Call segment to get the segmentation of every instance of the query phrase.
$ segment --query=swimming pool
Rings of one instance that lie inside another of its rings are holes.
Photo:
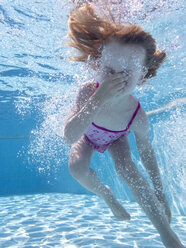
[[[51,0],[47,1],[19,1],[0,1],[1,51],[0,76],[0,196],[0,247],[89,247],[150,247],[163,247],[158,234],[134,200],[128,189],[115,174],[113,162],[107,152],[103,154],[95,154],[91,164],[105,183],[109,184],[132,216],[132,221],[122,223],[115,220],[102,200],[91,194],[72,179],[67,169],[69,146],[65,145],[62,139],[59,135],[65,116],[70,108],[79,85],[87,76],[82,65],[69,65],[68,58],[68,49],[62,45],[66,42],[67,24],[67,15],[72,5],[63,2]],[[184,61],[185,42],[184,25],[184,1],[172,1],[152,1],[151,6],[158,4],[162,7],[151,13],[144,19],[142,13],[137,21],[156,38],[161,48],[165,48],[168,54],[168,59],[159,72],[157,78],[151,80],[142,88],[134,92],[149,115],[151,126],[151,140],[156,153],[166,193],[168,197],[173,215],[172,226],[182,241],[186,242],[185,233],[186,223],[185,214],[186,210],[185,193],[185,122]],[[134,145],[135,141],[131,133],[130,140],[134,161],[143,174],[148,178],[144,170]],[[142,5],[137,6],[142,9],[146,1],[139,1]]]

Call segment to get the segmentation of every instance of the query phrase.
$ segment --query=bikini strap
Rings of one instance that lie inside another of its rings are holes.
[[[128,124],[126,129],[128,130],[132,123],[137,114],[137,113],[140,108],[140,103],[138,99],[136,99],[138,103],[137,107],[134,113],[133,114],[131,119]]]
[[[99,86],[99,82],[97,80],[96,87],[97,89]]]

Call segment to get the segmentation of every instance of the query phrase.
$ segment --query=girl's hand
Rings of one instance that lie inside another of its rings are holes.
[[[127,80],[128,78],[127,73],[121,72],[117,73],[111,74],[110,75],[105,77],[100,84],[100,85],[96,93],[98,95],[104,99],[104,102],[108,101],[109,99],[119,95],[125,92],[125,88],[127,84]]]

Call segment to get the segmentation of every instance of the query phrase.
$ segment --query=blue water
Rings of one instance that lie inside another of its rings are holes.
[[[95,169],[102,180],[111,187],[117,196],[132,216],[131,222],[118,222],[113,216],[102,200],[82,187],[70,176],[67,168],[70,146],[66,145],[61,137],[62,128],[65,118],[73,103],[79,84],[88,79],[96,80],[96,76],[81,64],[69,64],[68,57],[75,51],[64,46],[67,41],[67,20],[72,4],[66,1],[57,0],[25,1],[21,0],[11,1],[0,1],[0,93],[0,247],[62,247],[66,248],[103,247],[140,247],[163,247],[159,235],[143,212],[136,203],[128,188],[118,177],[114,169],[114,165],[108,153],[100,154],[96,153],[91,162],[91,167]],[[166,50],[168,57],[166,62],[159,71],[157,77],[148,81],[146,85],[134,92],[149,115],[150,125],[150,138],[156,154],[166,194],[172,211],[173,217],[171,225],[182,241],[186,243],[186,215],[185,186],[186,168],[185,145],[186,141],[185,132],[185,63],[185,14],[184,1],[163,0],[159,1],[149,1],[127,1],[130,12],[126,18],[140,24],[155,37],[159,48]],[[134,137],[130,133],[130,144],[132,152],[132,157],[137,166],[150,183],[148,176],[141,163],[136,149]],[[155,6],[154,11],[149,11]]]

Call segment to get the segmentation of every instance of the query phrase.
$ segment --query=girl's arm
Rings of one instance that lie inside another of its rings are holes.
[[[63,137],[66,142],[66,143],[71,144],[75,143],[83,134],[92,121],[99,108],[103,102],[103,98],[100,97],[96,90],[95,84],[89,83],[84,83],[80,88],[74,105],[65,122],[63,130]]]
[[[140,157],[147,171],[154,186],[155,191],[156,195],[160,201],[160,198],[164,197],[163,188],[159,169],[154,151],[150,142],[149,135],[149,122],[147,116],[144,111],[140,108],[139,115],[135,124],[136,127],[134,131],[138,150]]]
[[[97,90],[96,89],[95,83],[87,83],[82,86],[79,91],[77,97],[76,102],[64,126],[63,137],[67,143],[72,144],[76,142],[83,134],[94,119],[94,117],[101,105],[102,105],[111,98],[120,92],[125,86],[125,80],[122,72],[118,73],[114,73],[113,75],[109,75],[105,77]]]
[[[165,213],[168,219],[169,223],[171,222],[171,212],[168,201],[165,194],[164,195],[164,191],[161,179],[160,173],[155,155],[154,151],[150,142],[149,135],[149,124],[148,119],[146,114],[142,108],[140,108],[140,109],[136,117],[137,117],[133,127],[134,127],[134,131],[136,140],[137,147],[142,161],[149,175],[154,187],[155,191],[155,193],[160,203],[162,203],[164,207]]]

